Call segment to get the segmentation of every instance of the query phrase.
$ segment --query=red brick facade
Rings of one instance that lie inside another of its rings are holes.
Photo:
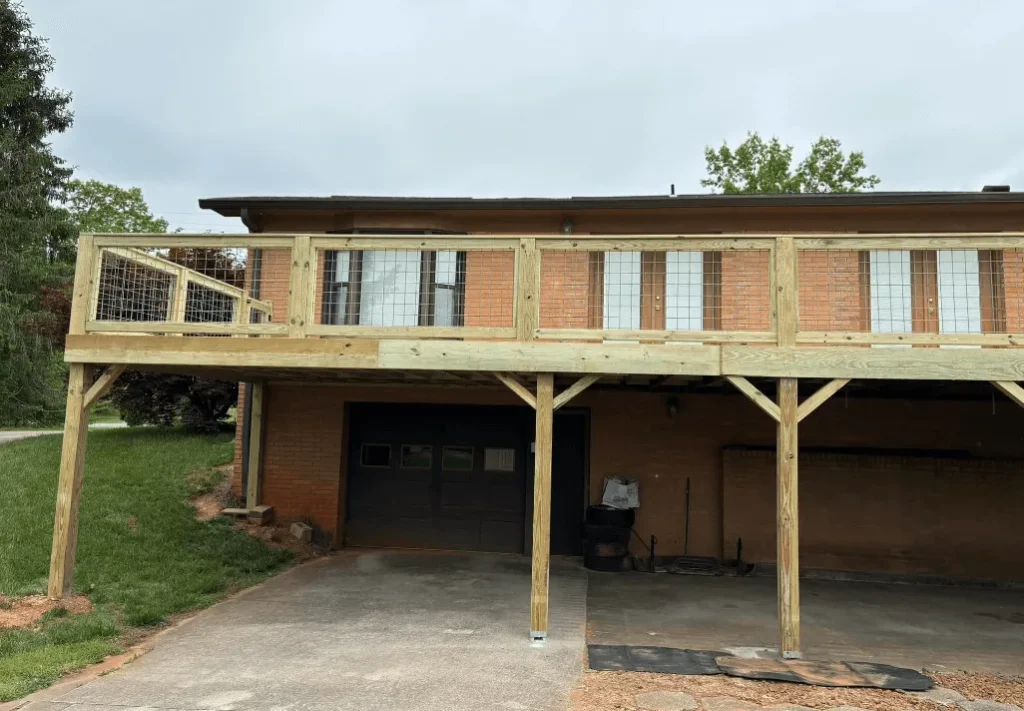
[[[1024,577],[1024,562],[1006,542],[1020,529],[1016,512],[1024,502],[1024,473],[1015,462],[1024,459],[1024,411],[1009,402],[979,403],[846,399],[841,394],[819,409],[801,425],[802,480],[801,542],[806,567],[1015,578]],[[680,397],[677,415],[670,415],[666,395],[599,391],[585,393],[572,404],[590,409],[590,499],[598,500],[604,476],[627,475],[640,480],[641,502],[636,528],[642,539],[656,534],[662,554],[683,554],[686,478],[691,480],[689,554],[732,558],[738,536],[744,539],[745,560],[774,560],[774,455],[770,452],[737,452],[734,447],[772,447],[776,433],[772,421],[740,395],[692,395]],[[458,390],[423,387],[365,388],[273,383],[267,385],[263,497],[283,520],[310,520],[341,544],[344,526],[346,403],[360,401],[522,405],[506,390]],[[815,454],[813,450],[855,451],[878,447],[880,443],[893,450],[956,450],[964,459],[892,455]],[[829,522],[842,522],[838,531]],[[963,544],[950,544],[960,535]]]

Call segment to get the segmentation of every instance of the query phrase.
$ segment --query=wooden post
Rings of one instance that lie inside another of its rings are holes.
[[[251,510],[260,504],[260,472],[261,446],[263,423],[264,382],[249,383],[252,390],[250,417],[249,448],[246,454],[248,461],[247,470],[246,507]]]
[[[539,253],[536,247],[536,239],[520,239],[520,245],[516,262],[516,270],[514,318],[518,341],[531,341],[535,339],[535,332],[539,325],[540,289],[540,276]]]
[[[778,612],[780,631],[780,653],[783,658],[800,658],[799,552],[798,511],[798,380],[794,378],[780,378],[778,382],[780,417],[778,427],[777,450],[777,554]]]
[[[86,387],[86,365],[74,362],[70,367],[64,432],[59,477],[48,589],[48,596],[54,599],[60,599],[71,593],[77,543],[78,513],[82,482],[87,434],[87,412],[84,406]]]
[[[543,373],[537,376],[534,495],[532,556],[531,619],[530,636],[533,641],[547,638],[549,610],[550,509],[551,499],[551,468],[553,425],[553,374]]]
[[[310,293],[310,275],[313,257],[309,235],[297,235],[294,239],[292,250],[292,262],[289,280],[289,296],[288,309],[289,337],[294,338],[305,338],[308,315],[311,309],[308,297]]]
[[[98,259],[93,236],[89,234],[83,234],[79,238],[73,289],[72,304],[69,327],[69,334],[78,335],[86,333],[86,322],[94,317],[96,296],[99,285],[99,277],[96,272],[102,268],[101,260]]]
[[[793,237],[781,237],[776,239],[775,250],[774,280],[775,290],[773,301],[777,327],[777,345],[785,347],[795,346],[798,327],[798,280],[797,251]]]

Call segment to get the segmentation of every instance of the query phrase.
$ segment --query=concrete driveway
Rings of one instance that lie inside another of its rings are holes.
[[[550,640],[538,645],[528,640],[530,575],[529,559],[514,555],[429,552],[345,552],[298,568],[203,613],[187,623],[162,635],[153,651],[120,670],[45,701],[32,702],[23,708],[27,711],[125,711],[137,708],[205,710],[254,709],[305,711],[394,709],[426,711],[485,710],[520,711],[565,709],[571,687],[583,668],[585,647],[586,575],[577,562],[552,561]]]

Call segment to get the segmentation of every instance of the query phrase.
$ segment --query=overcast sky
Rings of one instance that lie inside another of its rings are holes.
[[[51,84],[74,93],[75,126],[54,145],[86,177],[141,188],[155,212],[188,231],[240,229],[240,224],[197,209],[198,197],[241,195],[330,195],[546,196],[667,193],[671,182],[680,193],[702,192],[704,145],[740,142],[749,129],[777,136],[801,150],[820,134],[838,137],[848,149],[861,150],[885,190],[975,190],[987,183],[1007,183],[1024,191],[1024,3],[1019,0],[737,2],[501,1],[129,0],[23,0],[38,34],[48,37],[57,63]]]

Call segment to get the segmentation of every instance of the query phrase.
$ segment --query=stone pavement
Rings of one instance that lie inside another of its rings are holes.
[[[706,711],[759,711],[766,709],[773,711],[817,711],[808,707],[790,704],[776,704],[764,706],[726,696],[706,697],[698,701],[693,695],[684,692],[672,691],[652,691],[636,695],[636,706],[643,711],[695,711],[699,709]],[[925,692],[904,692],[909,696],[928,700],[956,711],[1022,711],[1019,707],[987,700],[970,701],[957,692],[949,689],[936,688]],[[838,706],[827,711],[867,711],[856,706]]]

